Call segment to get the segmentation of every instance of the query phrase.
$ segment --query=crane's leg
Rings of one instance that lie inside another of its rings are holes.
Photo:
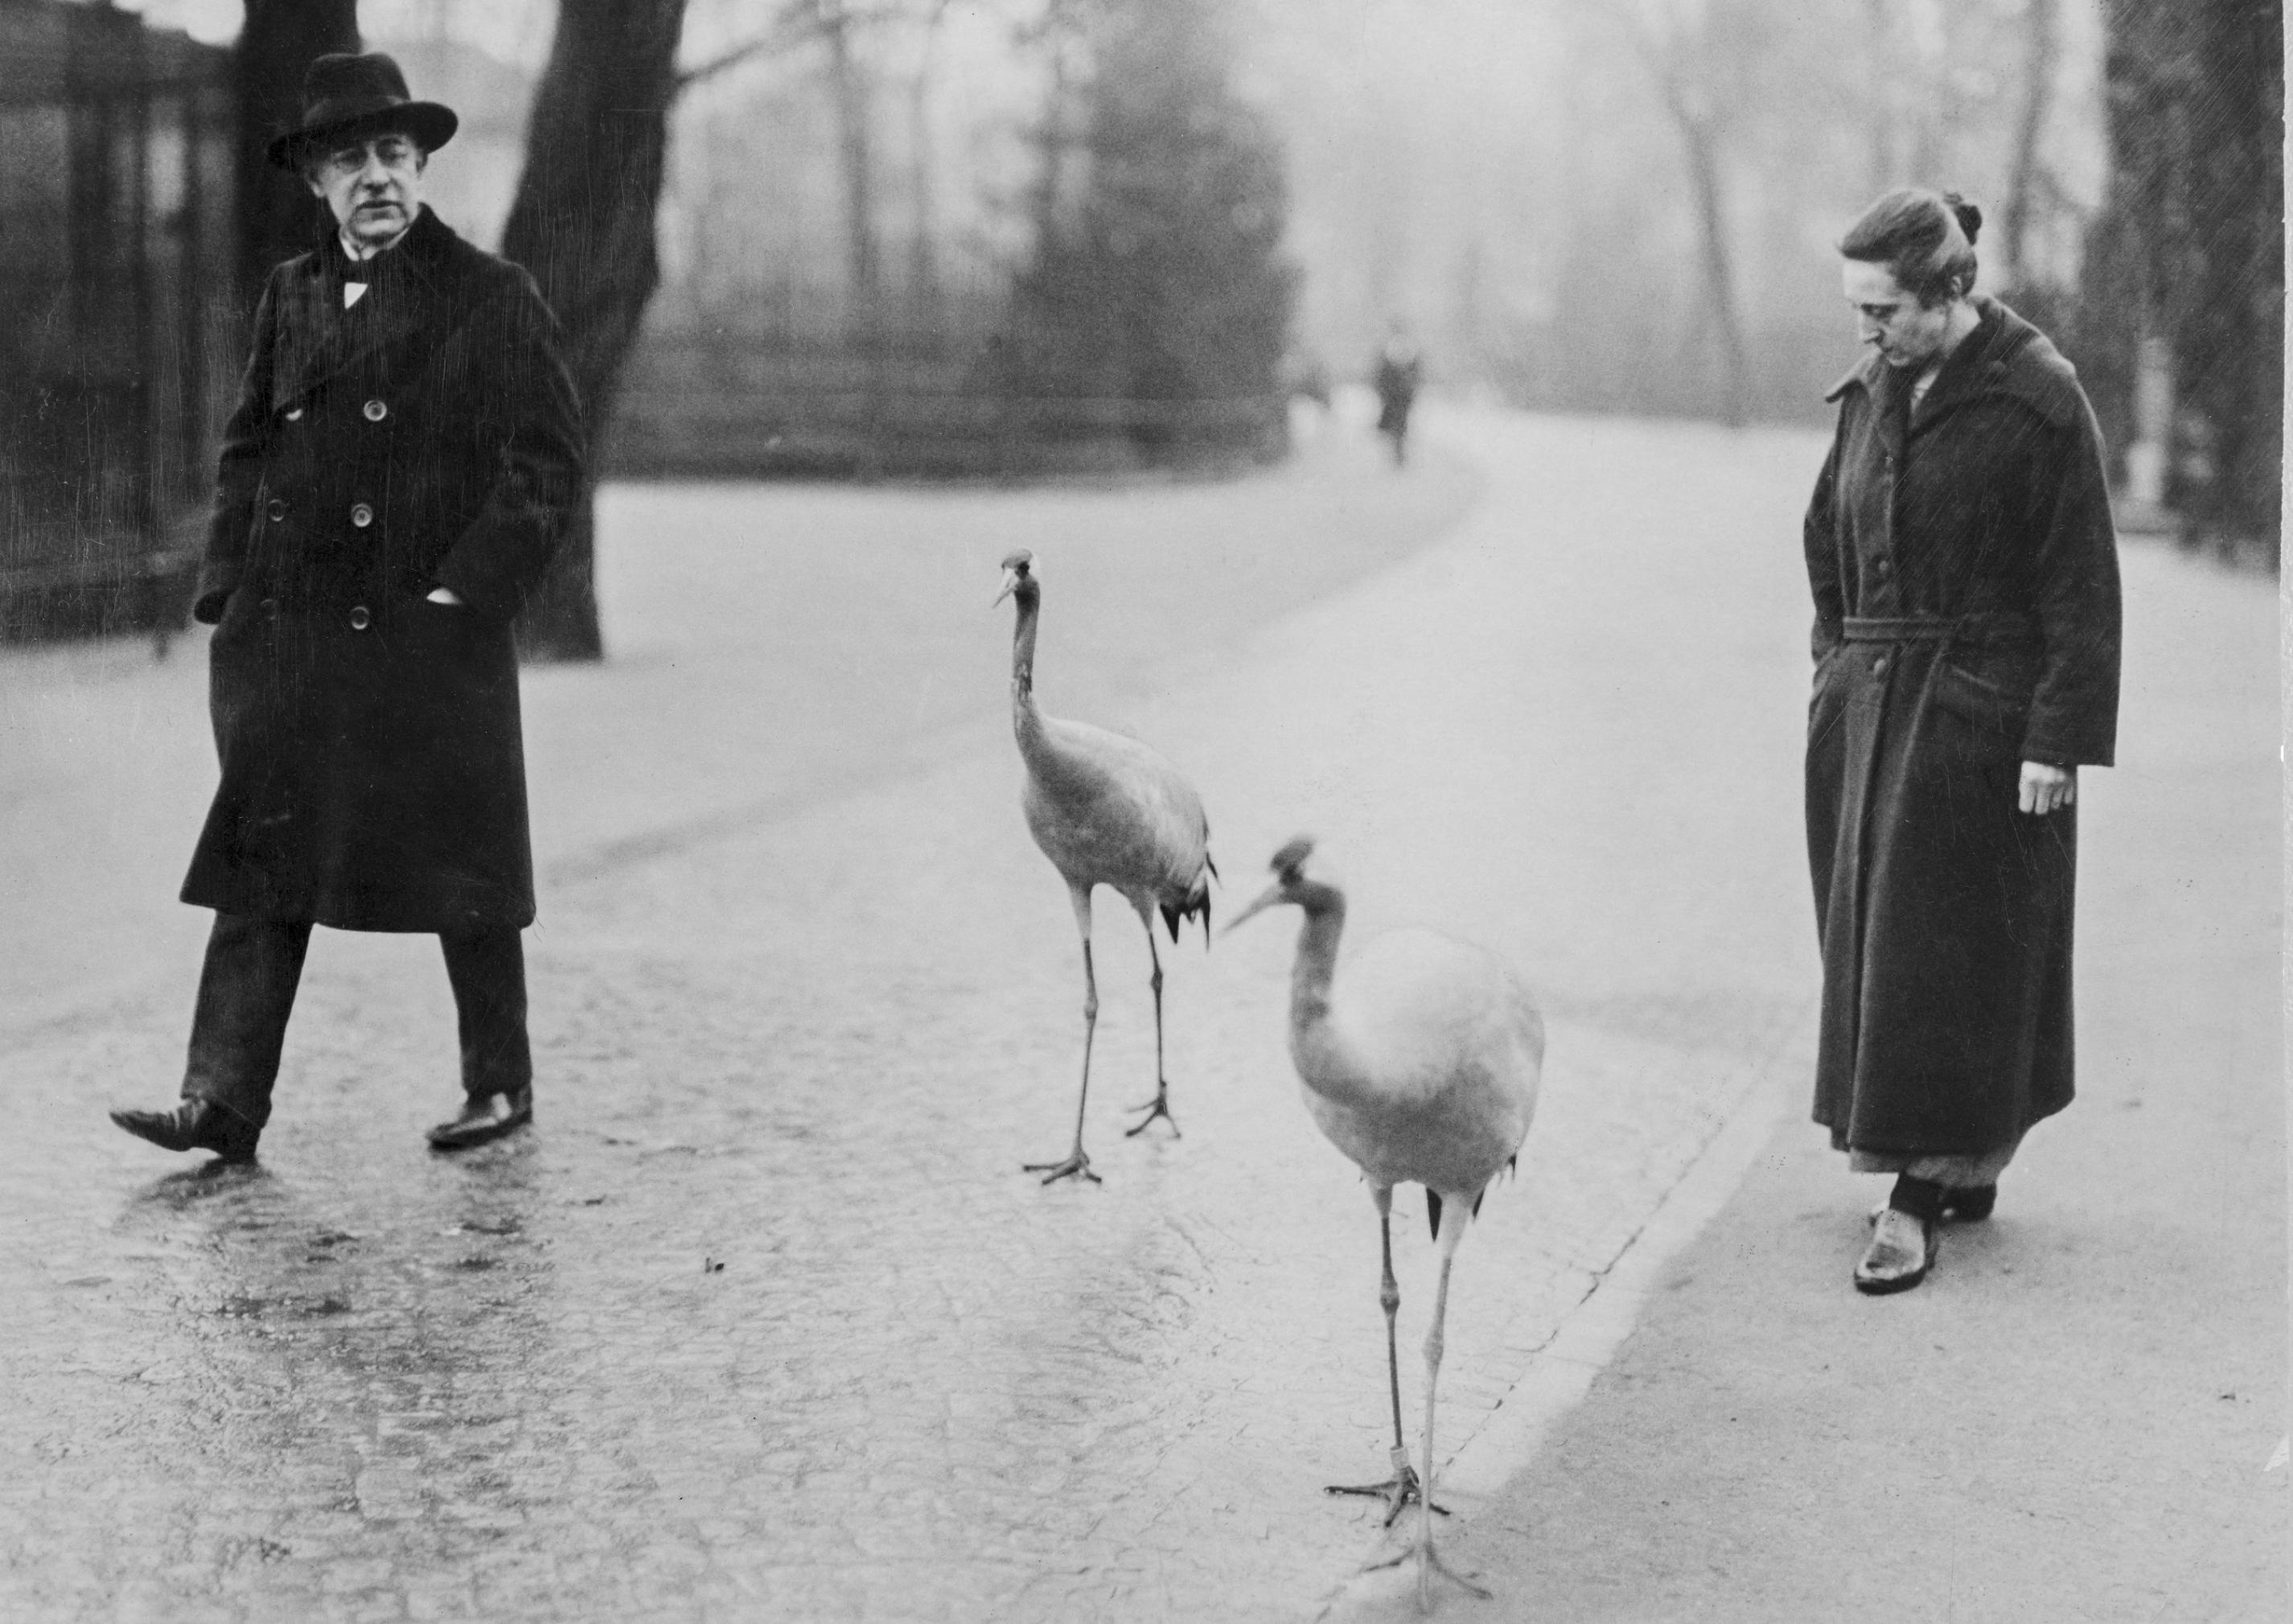
[[[1462,1196],[1445,1199],[1442,1227],[1439,1238],[1440,1269],[1431,1323],[1424,1347],[1427,1377],[1426,1410],[1422,1446],[1422,1479],[1428,1507],[1434,1485],[1435,1417],[1438,1372],[1444,1351],[1444,1329],[1447,1294],[1454,1253],[1471,1217],[1471,1198]],[[1418,1567],[1417,1601],[1421,1612],[1430,1608],[1432,1575],[1436,1572],[1473,1595],[1487,1600],[1490,1593],[1447,1566],[1434,1549],[1430,1511],[1422,1511],[1417,1547]]]
[[[1141,918],[1146,926],[1153,969],[1150,979],[1155,1011],[1156,1047],[1157,1095],[1149,1104],[1130,1108],[1146,1113],[1137,1124],[1126,1131],[1126,1138],[1141,1133],[1157,1116],[1170,1123],[1173,1138],[1179,1136],[1178,1126],[1167,1103],[1168,1086],[1164,1073],[1163,1005],[1163,976],[1155,939],[1151,911],[1141,910]]]
[[[1023,1171],[1043,1173],[1046,1186],[1063,1177],[1076,1176],[1095,1183],[1101,1181],[1092,1171],[1083,1147],[1084,1112],[1087,1100],[1090,1057],[1098,1004],[1091,953],[1091,904],[1089,888],[1070,887],[1071,898],[1082,942],[1083,965],[1086,976],[1085,1023],[1082,1082],[1079,1092],[1074,1142],[1070,1155],[1061,1162],[1024,1165]]]
[[[1373,1189],[1373,1197],[1380,1215],[1382,1259],[1381,1301],[1386,1321],[1390,1392],[1393,1425],[1392,1476],[1381,1482],[1357,1485],[1329,1485],[1325,1491],[1330,1495],[1380,1497],[1389,1502],[1384,1524],[1390,1528],[1406,1506],[1422,1498],[1418,1475],[1409,1462],[1403,1437],[1395,1324],[1400,1297],[1392,1263],[1390,1232],[1391,1187]],[[1435,1505],[1433,1511],[1446,1515],[1446,1509]]]

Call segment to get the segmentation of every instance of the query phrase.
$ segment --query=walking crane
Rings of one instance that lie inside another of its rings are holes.
[[[1026,1165],[1025,1171],[1043,1173],[1045,1185],[1071,1175],[1098,1182],[1083,1147],[1084,1110],[1098,1003],[1092,957],[1092,890],[1103,883],[1127,898],[1146,929],[1155,1021],[1157,1094],[1126,1136],[1137,1135],[1159,1116],[1179,1131],[1169,1106],[1163,1056],[1163,975],[1152,926],[1158,909],[1176,943],[1182,920],[1200,917],[1207,943],[1211,916],[1207,886],[1216,872],[1207,849],[1208,826],[1198,794],[1168,760],[1134,739],[1085,723],[1047,717],[1035,703],[1032,678],[1041,597],[1031,552],[1020,548],[1003,560],[1004,583],[994,603],[1010,596],[1017,603],[1011,681],[1014,732],[1026,774],[1022,805],[1033,839],[1066,883],[1082,946],[1086,980],[1085,1038],[1074,1148],[1064,1161]]]
[[[1325,1136],[1363,1171],[1379,1215],[1383,1261],[1381,1301],[1385,1317],[1394,1433],[1392,1479],[1381,1484],[1332,1487],[1331,1493],[1373,1494],[1388,1498],[1388,1526],[1412,1498],[1422,1506],[1417,1546],[1419,1606],[1429,1605],[1434,1571],[1479,1596],[1487,1594],[1441,1563],[1432,1539],[1435,1404],[1452,1264],[1467,1224],[1496,1173],[1515,1162],[1534,1112],[1544,1046],[1543,1019],[1527,992],[1495,954],[1429,930],[1411,928],[1377,936],[1349,958],[1341,980],[1336,963],[1347,904],[1331,879],[1308,872],[1314,842],[1300,836],[1271,859],[1276,881],[1229,923],[1229,932],[1265,908],[1288,903],[1302,909],[1290,1002],[1290,1049],[1309,1110]],[[1439,1258],[1438,1283],[1425,1347],[1426,1388],[1421,1476],[1411,1469],[1403,1437],[1394,1324],[1400,1297],[1393,1269],[1390,1220],[1393,1186],[1422,1183]]]

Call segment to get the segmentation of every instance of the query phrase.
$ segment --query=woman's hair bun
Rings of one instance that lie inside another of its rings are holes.
[[[1973,243],[1981,223],[1981,210],[1957,193],[1905,187],[1890,191],[1873,203],[1837,245],[1845,258],[1885,265],[1900,285],[1927,307],[1968,295],[1979,269]]]
[[[1976,241],[1983,217],[1979,207],[1954,191],[1943,193],[1943,199],[1954,214],[1969,245]]]

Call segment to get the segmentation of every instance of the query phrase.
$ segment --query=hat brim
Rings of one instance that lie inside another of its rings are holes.
[[[388,133],[401,133],[409,136],[428,154],[449,143],[458,127],[458,118],[452,110],[440,103],[411,101],[291,131],[274,138],[265,149],[270,163],[285,169],[298,169],[306,157],[348,141]]]

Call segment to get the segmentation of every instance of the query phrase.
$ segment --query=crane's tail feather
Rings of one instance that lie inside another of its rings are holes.
[[[1179,940],[1181,923],[1187,920],[1200,918],[1207,944],[1211,933],[1211,908],[1208,876],[1216,874],[1204,853],[1204,873],[1198,873],[1191,888],[1183,898],[1176,902],[1163,901],[1159,906],[1174,945]]]
[[[1428,1218],[1431,1237],[1438,1243],[1440,1232],[1440,1218],[1444,1205],[1440,1194],[1427,1185]],[[1471,1210],[1472,1217],[1477,1220],[1487,1190],[1486,1185],[1474,1197]]]

